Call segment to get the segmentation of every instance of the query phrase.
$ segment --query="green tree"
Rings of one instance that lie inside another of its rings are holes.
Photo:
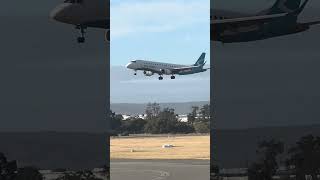
[[[31,167],[22,167],[24,168],[19,168],[16,176],[15,180],[42,180],[43,178],[42,174],[39,172],[37,168]]]
[[[7,161],[7,159],[3,153],[0,153],[0,180],[13,180],[16,176],[17,165],[16,161]]]
[[[187,115],[188,120],[188,124],[189,122],[192,126],[196,120],[199,108],[198,106],[192,106],[192,112]]]
[[[208,122],[195,122],[197,123],[193,123],[195,124],[193,125],[196,132],[199,133],[210,133],[210,123]]]
[[[117,134],[121,131],[120,130],[122,123],[123,118],[122,115],[114,113],[115,112],[110,111],[110,125],[111,131]]]
[[[137,134],[144,133],[144,129],[145,125],[147,122],[146,120],[139,118],[132,117],[134,118],[129,118],[126,120],[122,122],[121,128],[121,132],[127,134]]]
[[[156,134],[169,133],[176,133],[178,121],[177,116],[174,112],[174,109],[165,108],[163,111],[160,111],[159,115],[155,117],[152,119],[148,119],[145,128],[145,132],[150,133]]]
[[[284,144],[281,142],[273,139],[269,141],[263,141],[259,143],[257,152],[260,157],[261,157],[259,161],[249,166],[248,171],[248,179],[251,180],[261,179],[262,180],[272,180],[272,177],[275,175],[278,168],[277,156],[284,152]]]
[[[188,123],[184,122],[179,122],[179,120],[176,124],[175,131],[172,133],[182,133],[186,134],[187,133],[191,133],[195,132],[195,130],[193,126]]]
[[[83,170],[83,171],[72,172],[68,172],[64,173],[64,175],[56,179],[59,180],[102,180],[102,179],[95,177],[95,176],[92,172],[87,170]]]
[[[148,119],[152,119],[158,116],[161,110],[161,108],[159,104],[154,102],[155,103],[148,103],[145,110],[146,118]]]
[[[297,142],[295,146],[291,147],[288,152],[290,156],[290,157],[287,161],[287,165],[289,166],[293,166],[296,174],[296,177],[300,180],[305,179],[305,175],[311,175],[313,180],[314,179],[318,179],[317,176],[320,172],[320,137],[315,137],[312,135],[308,135],[303,137]]]
[[[211,116],[210,111],[211,113],[210,109],[210,105],[208,104],[203,105],[200,109],[200,117],[197,118],[197,122],[210,122],[210,116],[211,118],[210,114]]]

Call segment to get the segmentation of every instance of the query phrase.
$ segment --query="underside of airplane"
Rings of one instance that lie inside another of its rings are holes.
[[[246,42],[259,40],[282,36],[294,34],[302,32],[308,30],[310,26],[315,25],[320,23],[320,21],[309,22],[301,23],[297,22],[298,17],[305,7],[309,0],[305,0],[301,5],[301,0],[277,0],[272,7],[253,15],[244,14],[232,12],[217,10],[211,10],[211,41],[219,41],[223,43]]]

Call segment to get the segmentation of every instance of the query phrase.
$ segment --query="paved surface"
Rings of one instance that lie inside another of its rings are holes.
[[[176,160],[172,161],[158,160],[111,160],[111,180],[123,180],[127,179],[132,180],[209,180],[210,175],[209,172],[209,165],[210,165],[209,161],[195,160]]]

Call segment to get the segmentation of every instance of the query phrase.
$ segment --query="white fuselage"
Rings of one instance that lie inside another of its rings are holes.
[[[204,72],[210,68],[205,68],[204,70],[203,66],[206,64],[205,57],[206,53],[204,52],[203,52],[194,65],[186,65],[167,63],[160,62],[141,60],[133,60],[125,66],[129,69],[131,69],[135,71],[134,75],[137,75],[136,71],[141,70],[139,71],[143,71],[144,75],[147,76],[151,76],[154,74],[158,74],[160,75],[159,80],[163,79],[162,75],[171,75],[171,79],[175,79],[175,75],[187,75]]]
[[[237,12],[230,11],[224,10],[215,9],[211,9],[210,18],[210,20],[216,20],[229,19],[236,18],[247,17],[256,16],[253,14],[248,14]]]
[[[139,60],[134,60],[127,64],[126,67],[129,69],[137,70],[152,71],[160,73],[163,73],[160,71],[164,70],[169,69],[181,68],[185,67],[189,67],[189,66],[185,65],[174,64],[158,62],[151,61]],[[167,74],[171,74],[169,73],[164,73]]]
[[[94,24],[101,21],[105,21],[109,20],[110,16],[110,10],[108,1],[104,0],[80,0],[80,2],[76,0],[66,0],[65,2],[59,5],[55,8],[54,8],[50,14],[51,18],[64,23],[76,25]]]

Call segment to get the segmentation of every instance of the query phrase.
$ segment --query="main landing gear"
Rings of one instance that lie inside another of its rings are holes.
[[[80,35],[77,39],[78,43],[84,43],[85,41],[85,31],[86,27],[81,25],[77,25],[76,28],[77,29],[80,31]]]
[[[160,75],[158,79],[160,80],[163,80],[163,77],[161,76]],[[175,76],[173,75],[172,74],[171,79],[175,79]]]

